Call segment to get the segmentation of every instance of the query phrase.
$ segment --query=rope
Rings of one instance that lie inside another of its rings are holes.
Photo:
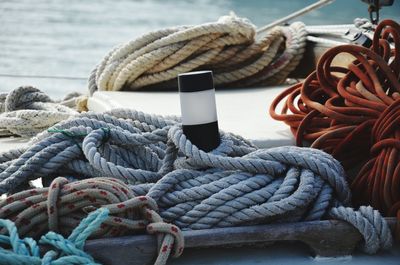
[[[0,218],[14,218],[22,233],[44,232],[48,229],[58,229],[62,233],[69,232],[76,223],[73,218],[80,220],[90,205],[108,208],[115,216],[124,220],[106,222],[105,230],[99,236],[114,233],[119,236],[120,230],[113,231],[111,225],[123,223],[123,228],[138,228],[148,224],[130,213],[112,210],[110,204],[122,210],[127,206],[118,206],[121,202],[140,201],[141,195],[152,199],[157,206],[161,219],[184,230],[278,222],[317,220],[330,217],[347,221],[355,225],[364,236],[366,245],[365,249],[369,254],[388,247],[392,239],[386,222],[376,211],[360,215],[350,207],[350,192],[343,169],[340,164],[329,155],[316,149],[293,147],[282,147],[267,149],[257,149],[243,138],[227,133],[221,133],[221,146],[209,153],[201,151],[187,140],[176,117],[163,117],[130,110],[114,110],[104,114],[85,113],[76,118],[61,122],[49,131],[38,135],[27,149],[0,154],[0,190],[2,194],[17,190],[29,181],[41,177],[45,185],[58,176],[65,176],[70,179],[84,179],[68,184],[62,179],[62,185],[54,180],[49,188],[19,192],[11,195],[0,205]],[[58,200],[58,209],[53,213],[48,214]],[[344,206],[340,211],[331,212],[337,206]],[[115,179],[95,179],[100,176]],[[371,233],[378,235],[371,239]]]
[[[330,4],[335,1],[333,0],[320,0],[316,2],[297,11],[275,21],[269,24],[264,26],[258,30],[260,32],[269,30],[274,27],[286,23],[291,20],[298,17],[303,15],[320,8],[326,5]]]
[[[45,235],[41,237],[39,243],[33,239],[28,237],[23,239],[20,238],[16,227],[14,223],[8,220],[0,219],[0,226],[7,230],[8,236],[4,235],[0,236],[0,242],[4,245],[8,245],[9,248],[0,247],[0,263],[6,265],[48,265],[75,264],[98,265],[91,256],[83,251],[84,243],[91,233],[93,233],[108,216],[108,210],[104,209],[100,209],[88,215],[75,229],[67,239],[60,235],[53,232],[49,232]],[[39,244],[50,246],[52,250],[47,251],[41,258],[39,248]]]
[[[67,179],[59,177],[53,180],[50,187],[27,190],[10,196],[0,204],[1,217],[14,220],[14,225],[19,228],[19,234],[36,238],[49,231],[65,235],[79,234],[76,227],[83,224],[87,213],[99,207],[110,214],[102,218],[102,224],[91,230],[90,234],[94,237],[104,237],[119,236],[134,232],[135,233],[142,232],[146,229],[148,233],[159,235],[159,255],[155,264],[165,264],[172,250],[174,257],[178,257],[183,253],[184,240],[179,228],[174,225],[165,223],[157,212],[157,204],[152,198],[144,196],[135,196],[129,188],[121,182],[112,178],[96,178],[69,183]]]
[[[398,189],[400,172],[399,159],[399,148],[400,134],[398,129],[400,109],[400,25],[390,20],[385,20],[378,25],[375,32],[371,49],[352,45],[345,45],[332,48],[323,55],[318,64],[316,71],[309,75],[303,83],[296,84],[280,94],[271,105],[270,114],[275,119],[283,121],[290,126],[293,133],[296,137],[296,143],[300,146],[304,143],[311,143],[311,147],[321,149],[331,154],[340,161],[347,169],[357,171],[358,175],[352,180],[353,201],[355,205],[370,204],[387,216],[400,216],[400,194]],[[333,66],[332,61],[343,52],[353,56],[357,59],[346,68]],[[283,102],[283,108],[279,114],[276,110],[279,102]],[[394,46],[392,50],[389,40],[393,40]]]
[[[0,263],[14,265],[50,265],[75,264],[98,265],[91,256],[83,251],[84,243],[89,236],[102,227],[102,223],[110,219],[109,213],[113,213],[113,208],[119,208],[110,204],[107,208],[101,208],[91,213],[81,221],[77,227],[71,232],[70,236],[66,239],[61,235],[51,231],[40,238],[39,244],[50,246],[54,249],[47,251],[41,258],[38,243],[33,239],[28,237],[20,239],[16,225],[9,220],[0,219],[0,226],[7,230],[9,236],[4,235],[0,236],[0,243],[9,245],[11,249],[5,249],[0,247]],[[159,254],[155,264],[165,264],[174,245],[175,256],[179,256],[183,250],[183,238],[178,228],[175,226],[163,223],[161,218],[152,208],[155,202],[143,203],[148,199],[145,197],[139,197],[125,203],[126,207],[143,207],[144,211],[154,223],[147,226],[147,230],[151,233],[162,233],[166,234],[161,241]],[[58,180],[59,183],[64,180]]]
[[[294,23],[287,29],[278,27],[256,37],[255,27],[248,20],[231,15],[223,16],[217,22],[204,24],[196,26],[186,26],[170,28],[148,33],[137,39],[121,45],[110,51],[93,71],[89,79],[89,90],[91,94],[96,90],[105,91],[112,91],[124,89],[135,90],[143,87],[160,88],[167,87],[171,88],[171,82],[175,82],[175,77],[180,73],[205,68],[213,70],[216,85],[225,87],[240,86],[244,84],[261,85],[270,82],[281,82],[293,70],[304,52],[307,34],[303,23]],[[276,72],[269,73],[278,67],[284,72],[274,79]]]
[[[66,96],[62,101],[58,102],[52,100],[44,93],[38,89],[30,86],[24,86],[13,90],[8,93],[0,93],[0,136],[9,136],[13,135],[26,136],[33,136],[40,132],[61,121],[78,114],[78,112],[72,109],[76,106],[76,101],[81,95],[77,93],[72,93]]]

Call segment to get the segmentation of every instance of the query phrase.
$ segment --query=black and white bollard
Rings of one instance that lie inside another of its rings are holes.
[[[188,139],[201,150],[208,152],[216,148],[220,143],[220,139],[217,116],[215,96],[215,88],[214,88],[212,71],[198,71],[196,72],[191,72],[178,75],[178,81],[180,97],[183,131]]]

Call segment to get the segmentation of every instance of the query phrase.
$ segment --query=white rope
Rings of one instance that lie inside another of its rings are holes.
[[[78,114],[78,112],[74,109],[77,104],[77,100],[82,96],[78,93],[73,93],[69,94],[61,101],[54,101],[40,90],[30,86],[26,86],[15,89],[9,93],[4,93],[0,94],[0,136],[9,136],[14,135],[31,137],[40,132],[61,121]]]
[[[296,23],[290,26],[288,31],[279,26],[263,34],[257,36],[255,26],[247,20],[231,14],[220,18],[217,22],[204,24],[196,26],[185,26],[165,29],[149,33],[137,39],[117,47],[107,54],[97,67],[93,71],[89,81],[89,90],[92,94],[95,90],[114,91],[123,89],[134,90],[144,87],[160,88],[169,87],[175,87],[175,78],[179,73],[206,68],[214,71],[215,82],[217,86],[221,85],[225,87],[240,86],[244,84],[262,85],[270,82],[274,77],[270,74],[269,78],[259,78],[274,69],[270,67],[277,59],[281,58],[280,64],[286,64],[292,71],[297,64],[304,51],[307,33],[304,24]],[[275,78],[280,82],[291,72],[281,68],[284,74],[280,74],[279,78]],[[259,82],[248,82],[255,77]],[[280,56],[285,53],[284,59]]]

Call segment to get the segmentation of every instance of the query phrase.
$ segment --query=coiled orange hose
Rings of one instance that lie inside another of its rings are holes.
[[[391,20],[384,20],[376,28],[373,40],[373,44],[370,49],[354,45],[344,45],[335,47],[327,51],[319,60],[316,71],[310,74],[304,81],[293,86],[284,91],[275,99],[270,107],[269,113],[274,119],[282,121],[289,125],[296,138],[296,144],[300,146],[308,142],[312,147],[324,150],[342,162],[346,169],[353,170],[358,170],[358,175],[352,180],[353,201],[355,205],[369,204],[378,209],[387,216],[400,216],[400,92],[400,25]],[[341,53],[348,53],[356,59],[346,67],[333,66],[332,61]],[[283,104],[281,111],[276,111],[279,103]]]

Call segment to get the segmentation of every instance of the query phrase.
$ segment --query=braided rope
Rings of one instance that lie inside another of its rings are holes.
[[[34,239],[27,237],[21,240],[16,227],[12,221],[0,219],[0,226],[7,230],[9,236],[3,235],[0,236],[0,242],[4,245],[9,245],[10,249],[0,247],[0,256],[1,264],[24,265],[77,264],[94,265],[98,265],[91,256],[83,251],[84,242],[100,225],[108,216],[108,209],[100,209],[90,214],[79,224],[67,239],[60,235],[53,232],[49,232],[45,235],[37,243]],[[39,244],[50,246],[55,250],[48,250],[41,258],[39,250]]]
[[[275,84],[283,82],[287,76],[297,65],[304,52],[307,32],[303,23],[294,23],[286,30],[280,27],[276,27],[262,36],[256,36],[255,27],[246,19],[240,18],[233,15],[223,16],[216,22],[193,26],[183,26],[151,32],[137,39],[121,45],[110,51],[92,72],[89,81],[89,90],[91,94],[97,90],[115,91],[123,88],[133,90],[144,87],[161,88],[172,85],[167,81],[173,81],[178,74],[202,68],[213,69],[216,86],[238,86],[249,83],[253,86],[274,82]],[[279,51],[284,47],[284,52]]]
[[[367,207],[361,206],[357,212],[350,208],[340,207],[332,208],[329,214],[332,218],[342,220],[348,222],[358,229],[361,234],[364,235],[364,243],[362,247],[363,251],[370,254],[376,253],[377,249],[390,249],[392,245],[391,238],[386,236],[389,232],[390,235],[390,230],[386,222],[380,222],[381,216],[378,211],[369,206]]]
[[[111,227],[115,225],[135,230],[149,223],[118,209],[119,204],[146,197],[153,200],[159,208],[160,219],[150,219],[151,223],[157,223],[163,220],[182,229],[200,229],[264,223],[323,219],[329,215],[333,206],[350,206],[350,192],[342,166],[329,155],[316,149],[293,147],[283,147],[268,149],[257,149],[243,138],[227,133],[221,133],[221,146],[206,154],[187,140],[176,117],[165,118],[131,110],[114,110],[104,114],[86,113],[77,118],[64,121],[33,139],[29,148],[0,154],[0,189],[2,194],[17,190],[31,180],[41,177],[45,185],[58,176],[82,180],[67,184],[64,179],[54,180],[49,188],[21,192],[10,195],[0,206],[0,218],[14,218],[22,233],[44,232],[48,229],[58,229],[62,233],[68,233],[90,208],[90,204],[108,208],[119,221],[107,221],[103,233],[119,235],[124,232]],[[330,215],[337,219],[347,220],[357,227],[364,237],[368,252],[376,252],[379,248],[388,246],[391,241],[390,231],[385,228],[385,220],[376,212],[355,215],[352,219],[345,217],[355,211],[349,207]],[[155,230],[162,232],[167,228],[159,228],[159,224],[152,224],[148,232]],[[378,236],[372,242],[369,235],[374,231]],[[50,208],[59,200],[58,210]],[[94,177],[109,177],[103,180]],[[128,183],[129,187],[120,187]],[[99,236],[106,235],[99,232]]]
[[[309,75],[304,82],[295,85],[282,92],[273,102],[270,109],[270,114],[274,119],[283,121],[290,126],[293,133],[296,137],[296,144],[300,146],[304,143],[311,143],[312,147],[326,151],[342,162],[345,167],[350,170],[354,169],[358,172],[351,185],[355,205],[370,204],[387,216],[400,216],[400,194],[398,189],[400,181],[399,152],[400,133],[399,129],[400,99],[400,25],[390,20],[384,20],[376,28],[373,40],[373,44],[370,49],[353,45],[344,45],[335,47],[326,52],[320,59],[316,71]],[[338,67],[332,65],[333,60],[344,52],[357,58],[346,67]],[[276,110],[281,101],[285,102],[280,113]]]
[[[20,87],[8,93],[4,93],[0,94],[0,136],[8,136],[12,135],[27,136],[33,136],[57,123],[70,117],[78,114],[78,112],[72,109],[75,107],[75,101],[81,96],[76,93],[67,95],[63,101],[57,102],[53,101],[44,93],[38,89],[30,86],[23,86],[25,87]]]
[[[67,179],[59,177],[53,180],[48,188],[31,189],[10,196],[0,204],[0,216],[14,221],[13,226],[17,227],[20,235],[36,238],[45,233],[53,235],[60,233],[56,238],[62,239],[62,235],[71,234],[69,240],[74,239],[75,244],[81,249],[87,237],[102,237],[119,236],[134,232],[135,233],[142,232],[146,229],[148,233],[159,235],[159,254],[155,264],[165,264],[172,250],[174,257],[178,257],[182,254],[184,244],[183,237],[178,227],[164,222],[157,212],[156,202],[152,198],[145,196],[135,196],[129,188],[121,182],[112,178],[96,178],[69,183]],[[93,218],[93,213],[86,217],[87,213],[99,207],[108,215],[103,217],[100,224],[88,232],[79,227],[89,219]]]
[[[0,236],[0,242],[4,245],[10,245],[11,250],[0,247],[0,254],[1,264],[24,265],[50,265],[75,264],[98,265],[91,256],[83,251],[84,244],[87,238],[100,229],[102,229],[102,223],[107,222],[110,218],[109,213],[115,213],[118,206],[123,205],[125,209],[134,208],[140,208],[152,223],[147,226],[147,232],[152,233],[163,234],[160,238],[159,254],[154,264],[159,265],[165,264],[172,250],[174,250],[174,257],[178,257],[182,254],[184,241],[181,232],[176,226],[164,223],[161,218],[154,209],[156,206],[155,202],[150,198],[142,197],[137,197],[120,204],[103,207],[91,213],[86,218],[82,219],[67,239],[53,231],[48,232],[40,238],[39,244],[50,246],[54,249],[47,251],[41,258],[38,243],[33,238],[26,237],[21,241],[15,224],[9,220],[0,219],[0,226],[8,232],[9,236],[3,235]],[[66,180],[59,180],[56,183],[64,182]],[[114,222],[119,219],[113,217]],[[131,222],[129,219],[124,222]]]

